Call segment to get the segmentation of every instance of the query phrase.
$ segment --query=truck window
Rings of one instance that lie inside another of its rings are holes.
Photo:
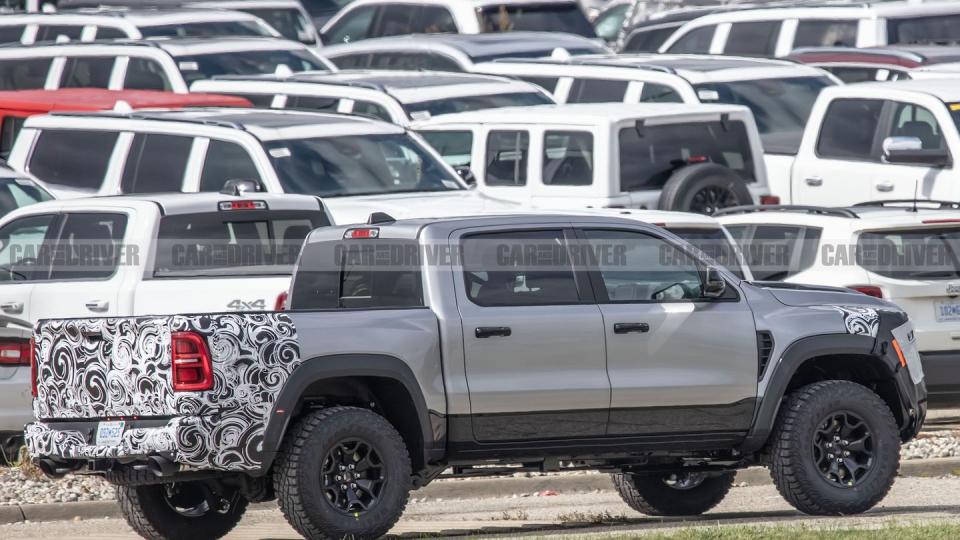
[[[685,240],[723,266],[740,279],[745,279],[737,252],[734,246],[720,227],[672,227],[668,224],[665,229]]]
[[[253,180],[259,183],[262,181],[258,170],[246,149],[236,143],[217,140],[211,140],[208,147],[201,175],[199,191],[220,191],[223,187],[227,180]]]
[[[942,130],[933,114],[926,108],[912,104],[896,102],[894,111],[892,124],[884,137],[914,137],[920,139],[923,149],[941,149],[946,148]]]
[[[127,219],[125,214],[99,213],[71,213],[66,215],[64,224],[57,239],[56,255],[50,276],[50,280],[86,280],[107,279],[113,275],[119,263],[120,249],[124,236]]]
[[[960,277],[960,228],[931,228],[908,230],[895,230],[863,232],[858,239],[857,263],[872,272],[888,278],[910,280],[952,280]]]
[[[60,88],[81,88],[85,87],[108,88],[115,61],[114,57],[71,57],[66,59],[61,77]]]
[[[657,52],[663,44],[677,29],[680,25],[668,25],[670,26],[645,29],[638,29],[629,35],[623,48],[623,52],[628,52],[632,53],[641,52]],[[709,40],[706,47],[709,49]],[[712,40],[712,31],[710,37]]]
[[[515,78],[539,86],[548,92],[553,93],[555,90],[559,80],[559,77],[540,76],[533,76],[519,75]]]
[[[49,260],[43,261],[44,257],[41,252],[41,248],[56,218],[56,215],[35,215],[16,219],[0,228],[0,282],[46,279],[49,268]]]
[[[38,136],[34,146],[34,150],[29,159],[28,168],[31,173],[44,182],[61,186],[91,190],[97,190],[103,182],[119,132],[84,130],[42,130]]]
[[[370,30],[379,6],[364,6],[350,11],[326,31],[323,37],[324,44],[330,45],[342,43],[350,43],[365,39],[370,37]]]
[[[887,43],[892,44],[915,44],[920,43],[931,44],[954,43],[960,40],[960,14],[942,14],[934,16],[901,18],[892,18],[887,20]]]
[[[18,208],[39,202],[51,200],[51,196],[31,180],[18,178],[2,178],[0,181],[0,217]]]
[[[157,193],[181,191],[187,164],[193,143],[193,137],[160,134],[137,133],[134,137],[126,161],[121,181],[121,193]]]
[[[125,31],[120,28],[108,26],[98,26],[96,30],[95,39],[100,40],[124,39],[130,37]]]
[[[422,131],[420,134],[441,156],[446,163],[454,167],[470,167],[472,156],[473,133],[467,129],[463,131]]]
[[[331,97],[292,95],[288,95],[285,107],[287,109],[292,109],[319,112],[336,112],[341,98]]]
[[[747,56],[774,56],[776,45],[782,23],[778,21],[752,21],[754,22],[732,23],[724,49],[724,54]]]
[[[457,33],[458,29],[451,13],[447,8],[440,6],[432,6],[424,5],[419,8],[417,27],[417,33]]]
[[[590,132],[574,131],[547,131],[544,135],[544,150],[542,180],[544,185],[563,186],[572,186],[591,185],[593,181],[594,155],[593,136]]]
[[[823,158],[850,159],[868,161],[880,161],[879,149],[874,150],[874,143],[884,102],[876,99],[837,99],[830,104],[824,116],[817,145],[817,154]]]
[[[11,90],[40,89],[44,87],[53,58],[17,58],[13,59],[0,60],[0,90]]]
[[[716,27],[715,25],[711,25],[694,29],[682,36],[669,48],[667,52],[674,53],[706,54],[710,52],[710,49]]]
[[[564,260],[563,256],[566,252],[566,243],[562,230],[542,230],[538,231],[516,231],[476,234],[462,239],[462,251],[465,285],[469,300],[480,306],[490,307],[578,304],[581,300],[574,271],[569,258]]]
[[[852,47],[856,46],[858,27],[858,21],[854,20],[799,20],[793,44],[793,48],[808,47],[839,46]]]
[[[130,58],[124,80],[124,89],[171,91],[171,87],[168,79],[160,63],[154,60],[146,58]]]
[[[644,82],[642,88],[640,98],[640,102],[662,103],[682,103],[682,99],[675,89],[669,86],[654,83]]]
[[[817,259],[822,228],[776,225],[733,224],[725,226],[742,250],[746,262],[756,281],[782,281],[812,267]]]
[[[532,31],[563,32],[591,38],[597,37],[593,28],[577,2],[544,2],[542,3],[525,3],[516,5],[496,4],[479,8],[479,13],[481,32],[488,33],[519,31]]]
[[[17,43],[21,42],[22,35],[25,29],[25,25],[2,25],[0,28],[0,44],[5,43]]]
[[[525,131],[491,131],[487,138],[485,161],[485,183],[489,186],[519,186],[526,185],[529,150],[529,134]]]
[[[394,120],[388,111],[380,105],[370,101],[360,100],[355,100],[351,114],[381,120],[392,123]]]
[[[51,41],[55,41],[61,36],[65,36],[71,41],[75,41],[80,40],[84,26],[83,24],[73,25],[48,25],[44,24],[38,26],[37,32],[35,38],[35,42]]]
[[[567,103],[596,103],[619,102],[623,101],[630,81],[622,80],[611,80],[584,78],[582,79],[574,79],[571,85],[567,99]]]
[[[335,57],[329,58],[339,69],[354,69],[365,68],[369,66],[372,59],[370,53],[361,53],[357,54],[347,54]]]

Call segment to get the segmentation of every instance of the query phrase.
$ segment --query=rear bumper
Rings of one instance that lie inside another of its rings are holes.
[[[960,403],[960,350],[953,350],[949,351],[936,351],[920,352],[929,399],[932,404],[941,405]]]
[[[95,443],[98,421],[66,422],[32,422],[25,427],[25,440],[30,456],[36,459],[45,458],[63,462],[104,459],[119,460],[125,462],[146,461],[151,456],[162,456],[175,461],[178,454],[182,454],[179,432],[193,424],[189,418],[132,421],[127,423],[120,443],[113,445],[99,445]]]

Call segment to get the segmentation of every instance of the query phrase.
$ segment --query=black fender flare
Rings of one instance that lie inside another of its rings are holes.
[[[431,416],[419,384],[410,367],[399,358],[387,355],[373,354],[336,354],[310,358],[297,367],[286,382],[273,405],[264,433],[263,440],[261,475],[270,469],[289,426],[292,416],[305,392],[310,385],[323,380],[345,377],[378,377],[392,379],[402,384],[414,402],[423,441],[424,463],[432,461],[436,448],[445,446],[445,440],[437,440],[445,430],[435,436]]]

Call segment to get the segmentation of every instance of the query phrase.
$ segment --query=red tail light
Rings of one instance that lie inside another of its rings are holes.
[[[23,366],[30,365],[30,358],[31,350],[30,341],[24,340],[0,340],[0,366]]]
[[[877,298],[883,298],[883,293],[881,287],[871,286],[862,286],[859,285],[855,286],[849,286],[848,288],[866,295]]]
[[[284,291],[279,294],[276,299],[274,309],[276,311],[283,311],[287,309],[286,305],[288,297],[288,292]]]
[[[172,334],[171,346],[172,356],[172,368],[173,388],[175,392],[191,392],[212,390],[213,386],[213,379],[212,362],[207,344],[201,335],[191,332],[178,332]]]
[[[779,196],[771,195],[760,195],[759,200],[761,205],[779,205],[781,201]]]
[[[28,359],[31,369],[31,394],[35,399],[38,395],[38,371],[37,360],[35,350],[35,341],[33,337],[30,338],[28,347],[29,347]]]

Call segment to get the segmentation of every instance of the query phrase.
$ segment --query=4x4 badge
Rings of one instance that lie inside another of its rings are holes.
[[[948,283],[946,286],[946,295],[960,295],[960,283]]]

